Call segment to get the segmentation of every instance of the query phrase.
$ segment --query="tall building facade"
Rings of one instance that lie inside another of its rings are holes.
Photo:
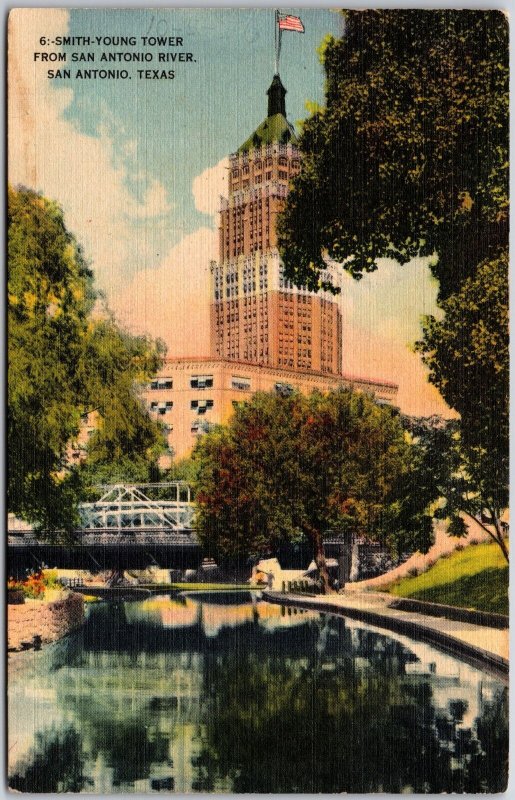
[[[343,374],[342,366],[342,318],[338,298],[328,292],[312,293],[286,281],[277,247],[277,217],[284,206],[290,182],[301,169],[301,157],[293,127],[286,118],[285,99],[286,91],[276,74],[268,91],[268,114],[264,121],[230,158],[228,197],[222,198],[219,233],[219,260],[211,263],[210,286],[210,353],[202,358],[167,358],[159,374],[144,391],[144,400],[151,415],[162,423],[169,450],[161,462],[165,468],[172,457],[181,458],[190,453],[198,437],[212,429],[213,425],[227,422],[238,404],[248,402],[257,391],[272,392],[283,396],[295,391],[308,394],[315,390],[326,392],[343,386],[374,395],[378,402],[394,404],[398,387],[393,383]],[[341,268],[328,269],[321,279],[341,287]]]
[[[293,127],[286,118],[285,97],[286,91],[276,74],[268,91],[268,113],[266,119],[230,158],[228,198],[222,198],[219,233],[219,261],[211,263],[211,353],[213,357],[292,370],[311,370],[319,373],[337,375],[342,374],[342,317],[339,304],[334,295],[324,291],[316,294],[295,286],[285,278],[277,247],[276,220],[284,205],[291,179],[301,170],[301,157]],[[340,273],[329,270],[322,278],[337,285]]]

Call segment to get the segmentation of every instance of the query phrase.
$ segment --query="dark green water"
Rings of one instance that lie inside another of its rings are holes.
[[[506,687],[495,679],[428,646],[343,619],[311,612],[296,613],[243,596],[223,599],[204,595],[201,601],[163,596],[140,602],[93,604],[81,631],[37,653],[24,653],[12,660],[9,684],[9,785],[24,792],[91,792],[95,793],[164,791],[267,792],[503,792],[507,779],[508,701]]]

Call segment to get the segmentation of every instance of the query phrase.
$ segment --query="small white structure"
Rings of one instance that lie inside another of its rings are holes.
[[[272,558],[259,561],[252,570],[251,583],[262,582],[265,580],[270,588],[278,590],[282,587],[282,582],[302,580],[305,576],[305,570],[283,570],[281,567],[277,558]]]

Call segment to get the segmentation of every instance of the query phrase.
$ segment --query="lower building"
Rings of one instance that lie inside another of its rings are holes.
[[[326,392],[341,386],[348,387],[374,395],[379,402],[394,406],[398,388],[394,383],[371,380],[349,375],[332,375],[325,373],[267,366],[214,357],[199,358],[171,358],[166,360],[158,376],[152,380],[144,393],[144,399],[150,413],[163,423],[170,452],[176,458],[182,458],[190,454],[198,437],[215,425],[228,422],[236,404],[249,400],[256,391],[272,392],[285,395],[295,390],[307,395],[315,390]]]

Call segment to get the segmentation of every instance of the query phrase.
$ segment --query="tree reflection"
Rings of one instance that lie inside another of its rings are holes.
[[[95,613],[77,636],[42,655],[37,686],[44,689],[46,680],[55,690],[57,702],[76,727],[49,728],[36,735],[34,748],[12,769],[10,788],[24,792],[74,792],[98,787],[105,791],[169,790],[173,783],[177,791],[278,793],[463,792],[503,791],[507,780],[508,692],[493,680],[443,658],[430,649],[425,663],[397,638],[328,615],[264,618],[241,615],[241,622],[220,605],[218,624],[209,628],[195,615],[192,625],[157,627],[154,617],[117,615],[115,636],[111,624],[100,625],[110,609],[106,608]]]
[[[355,792],[475,792],[490,787],[495,768],[501,773],[496,783],[503,787],[507,778],[494,754],[505,748],[507,735],[498,722],[506,710],[496,706],[475,732],[458,727],[467,705],[451,699],[448,712],[436,711],[430,682],[420,676],[412,680],[405,672],[406,650],[398,643],[364,630],[352,632],[352,654],[341,655],[349,646],[349,632],[339,631],[340,658],[324,659],[324,647],[316,646],[308,659],[285,659],[269,651],[267,656],[255,654],[247,658],[244,669],[225,653],[205,661],[205,693],[210,699],[204,745],[194,764],[199,774],[199,788],[208,789],[229,778],[234,792]],[[488,754],[478,740],[489,741],[497,720],[497,746]],[[319,626],[319,642],[330,642],[326,622]],[[386,658],[391,669],[383,670]]]
[[[85,785],[83,774],[84,762],[82,751],[81,737],[73,727],[58,730],[53,727],[36,733],[34,746],[27,756],[16,764],[9,778],[9,789],[25,793],[79,792]]]

